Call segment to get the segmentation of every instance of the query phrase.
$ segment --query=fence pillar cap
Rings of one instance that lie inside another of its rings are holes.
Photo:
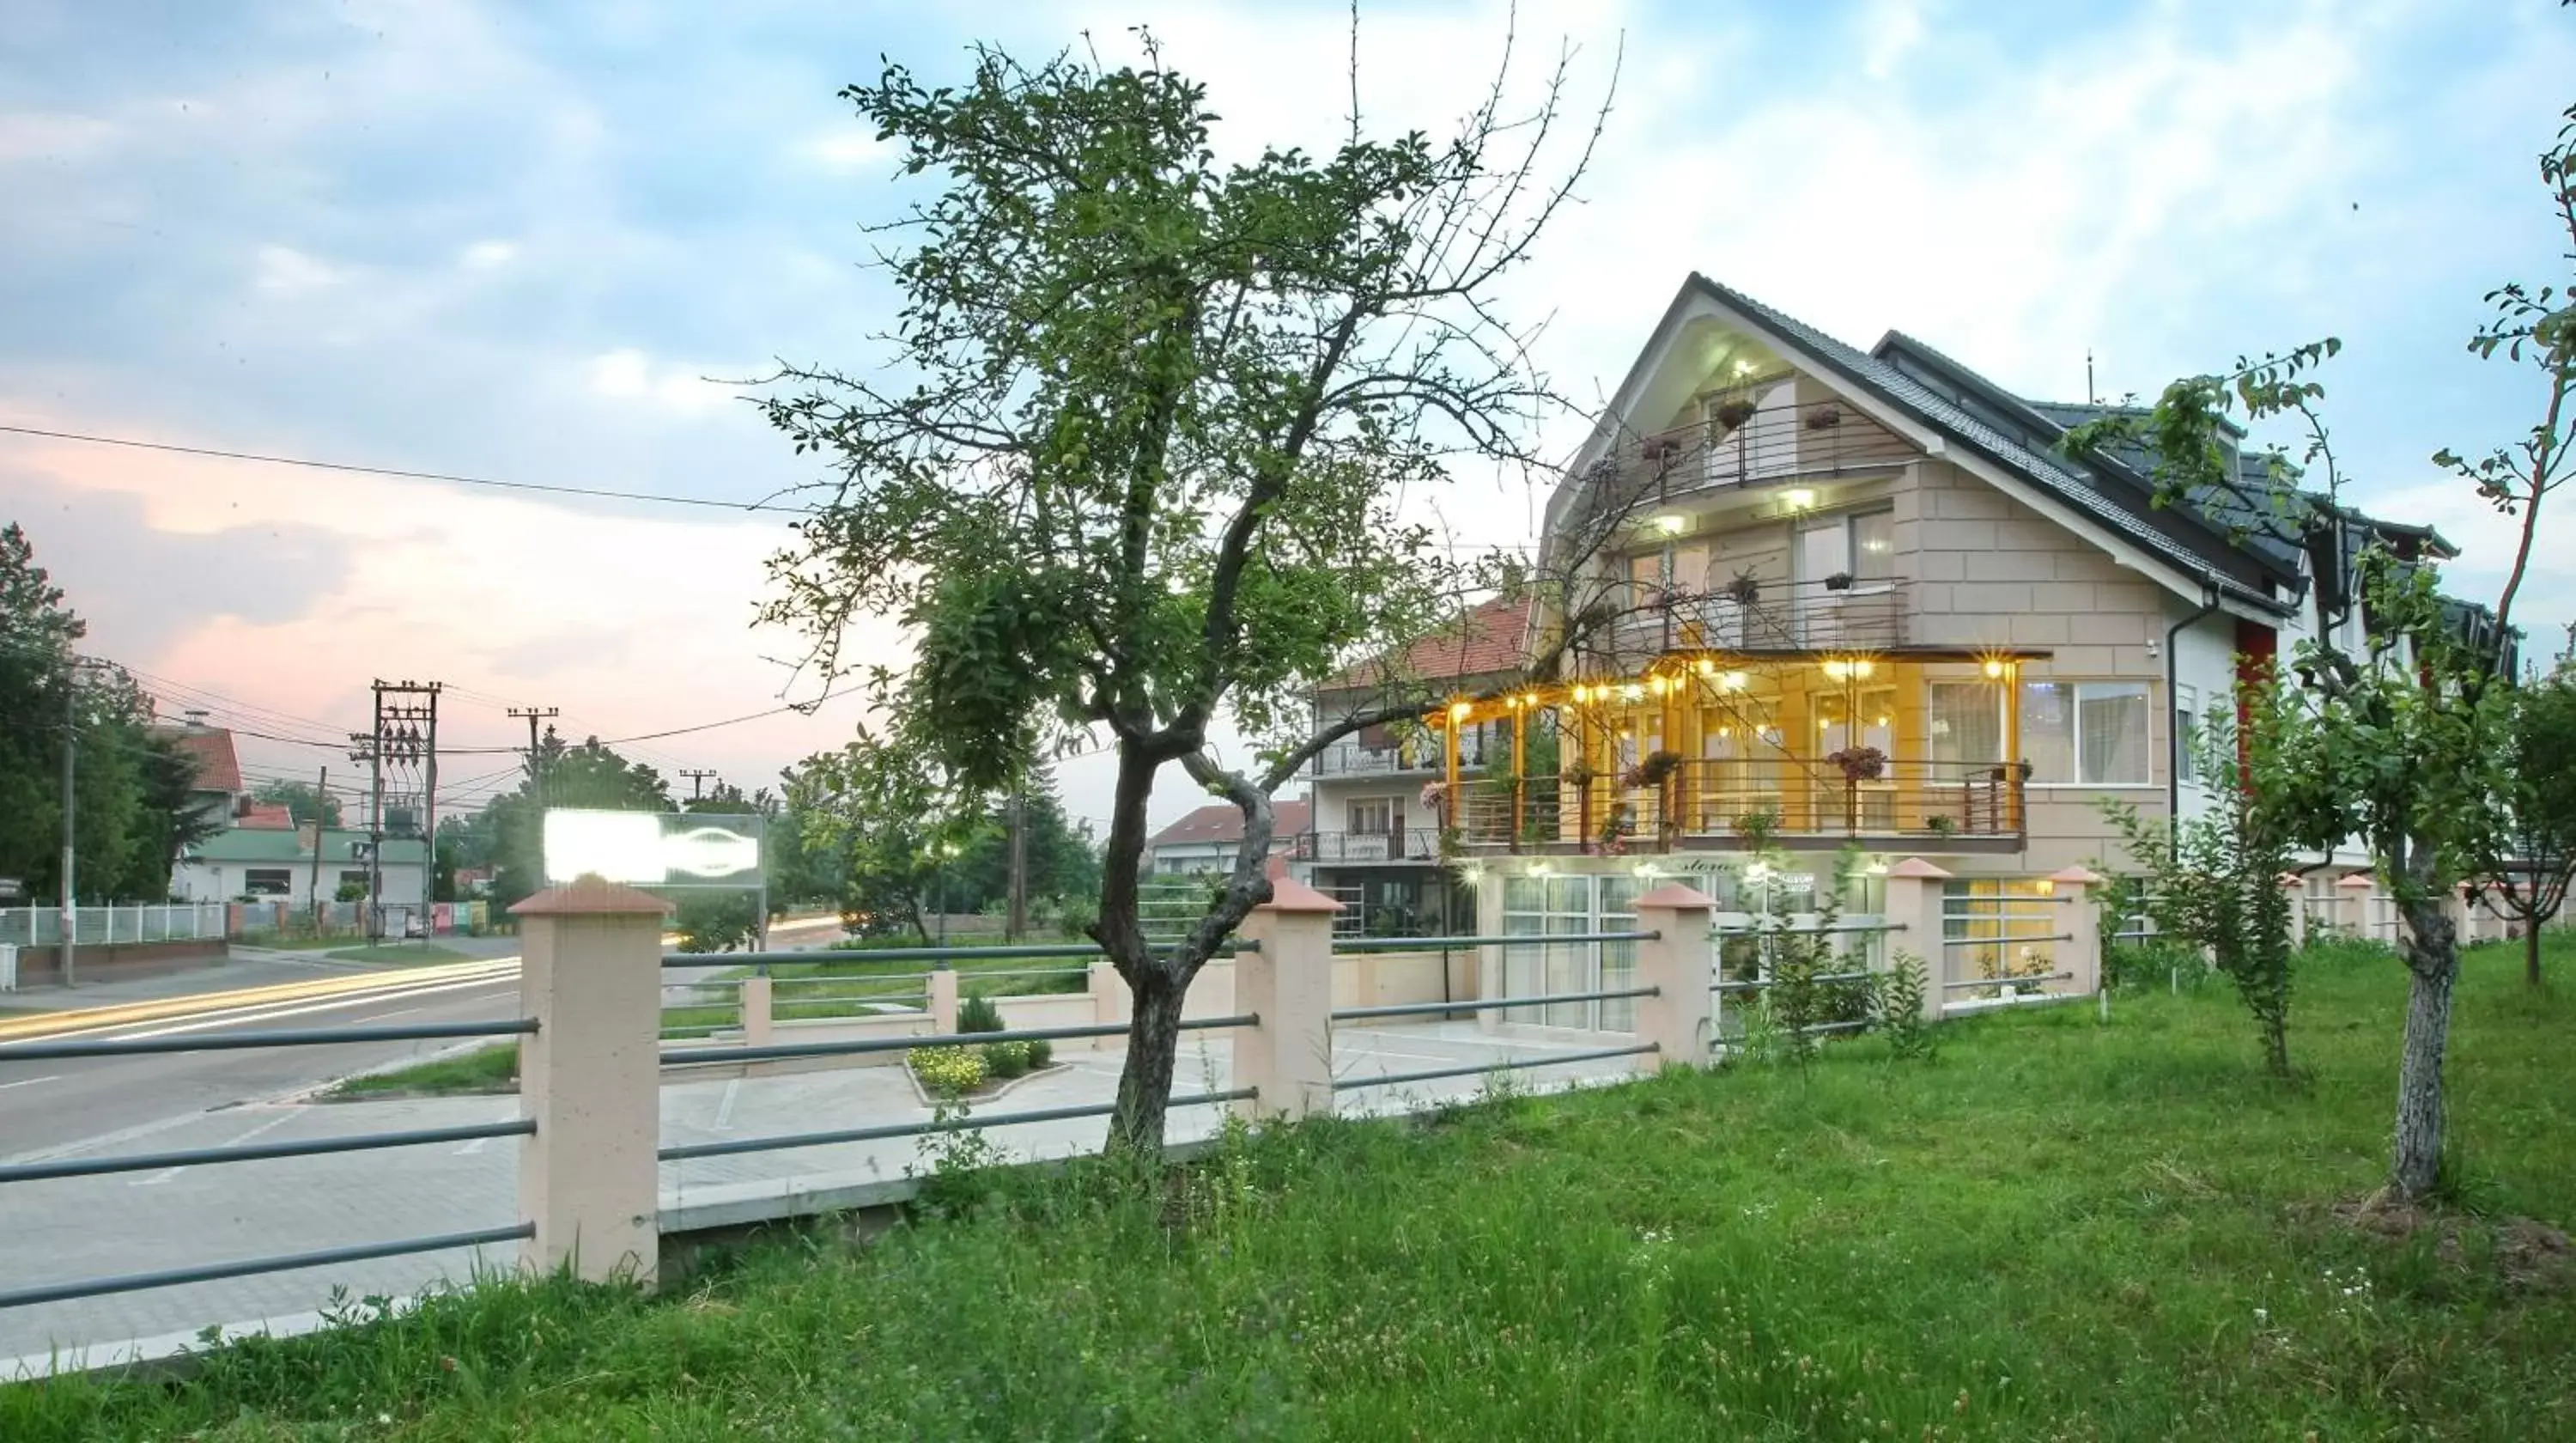
[[[1277,913],[1337,914],[1345,909],[1343,904],[1302,881],[1290,877],[1274,881],[1272,899],[1255,910]]]
[[[2305,879],[2299,872],[2285,871],[2278,875],[2277,880],[2282,887],[2304,887]]]
[[[1650,907],[1680,910],[1714,910],[1716,900],[1681,882],[1667,882],[1636,898],[1632,904],[1636,907]]]
[[[2375,885],[2374,880],[2370,874],[2362,872],[2354,872],[2346,875],[2335,884],[2338,888],[2369,889]]]
[[[674,907],[670,901],[639,889],[606,880],[588,872],[572,882],[540,891],[511,906],[510,913],[519,916],[635,915],[667,915]]]
[[[1886,875],[1890,877],[1933,880],[1950,879],[1954,874],[1918,857],[1908,857],[1890,865]]]
[[[2100,884],[2103,880],[2101,876],[2080,865],[2071,865],[2051,874],[2048,879],[2052,884],[2089,886]]]

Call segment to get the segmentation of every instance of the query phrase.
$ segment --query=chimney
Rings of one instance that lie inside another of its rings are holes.
[[[205,709],[189,709],[183,713],[186,728],[191,732],[205,730],[209,711]]]

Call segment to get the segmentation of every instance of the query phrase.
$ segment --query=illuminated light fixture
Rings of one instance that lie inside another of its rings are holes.
[[[1481,883],[1485,875],[1485,869],[1481,863],[1470,862],[1461,868],[1459,874],[1462,880],[1472,888]]]
[[[1636,876],[1642,879],[1651,880],[1662,875],[1662,869],[1652,861],[1646,861],[1638,864],[1634,871]]]
[[[2005,663],[1999,660],[1989,659],[1984,664],[1984,674],[1991,679],[1999,678],[2004,674]]]
[[[1732,734],[1731,727],[1721,727],[1718,734],[1721,739],[1731,739]]]
[[[1739,376],[1749,375],[1755,370],[1755,363],[1748,359],[1739,359],[1734,362],[1734,373]]]
[[[1653,526],[1665,536],[1678,536],[1687,531],[1689,523],[1686,517],[1677,513],[1664,513],[1653,518]]]
[[[2036,895],[2045,896],[2053,895],[2054,885],[2053,881],[2047,878],[2043,878],[2036,881],[2033,885],[2033,890]]]
[[[1748,682],[1746,674],[1741,671],[1729,671],[1721,679],[1721,684],[1728,690],[1740,692],[1746,689]]]
[[[1871,861],[1865,870],[1868,875],[1879,876],[1884,876],[1888,874],[1889,867],[1887,862],[1883,859]]]
[[[1538,706],[1538,699],[1534,693],[1525,693],[1520,700],[1524,706],[1533,707]]]
[[[1782,500],[1790,509],[1802,510],[1811,508],[1816,504],[1817,494],[1814,490],[1805,488],[1795,488],[1782,493]]]
[[[1635,701],[1641,699],[1643,692],[1642,688],[1634,683],[1629,683],[1622,686],[1621,693],[1623,698],[1629,701]]]
[[[1452,704],[1449,709],[1449,716],[1454,720],[1463,720],[1470,716],[1473,709],[1470,703],[1460,701]]]
[[[1832,719],[1824,718],[1819,718],[1819,725],[1820,730],[1830,729],[1835,723]]]
[[[1586,699],[1586,688],[1580,684],[1576,684],[1571,689],[1569,695],[1572,702],[1578,705],[1583,704]]]
[[[1876,720],[1874,724],[1877,728],[1884,729],[1890,726],[1890,718],[1885,715],[1880,715]]]
[[[1831,679],[1839,681],[1847,679],[1852,673],[1851,665],[1841,660],[1827,660],[1822,663],[1823,672]]]
[[[1650,677],[1649,686],[1657,697],[1663,696],[1667,689],[1666,681],[1660,674]]]
[[[1854,676],[1865,679],[1870,677],[1874,671],[1874,662],[1865,659],[1851,663],[1851,672]]]
[[[1703,657],[1696,661],[1695,668],[1699,675],[1704,676],[1712,675],[1715,668],[1714,662],[1709,658]]]

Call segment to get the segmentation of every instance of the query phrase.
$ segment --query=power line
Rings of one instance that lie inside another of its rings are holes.
[[[814,515],[820,508],[774,505],[762,502],[734,502],[705,498],[495,479],[461,474],[382,467],[149,441],[138,439],[6,424],[0,424],[0,432],[102,445],[256,463],[551,494],[693,506],[734,511]]]

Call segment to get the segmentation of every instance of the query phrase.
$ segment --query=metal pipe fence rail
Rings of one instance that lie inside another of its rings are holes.
[[[670,1162],[858,1142],[878,1141],[1025,1124],[1111,1116],[1116,1110],[1115,1103],[1074,1105],[996,1114],[937,1117],[924,1121],[759,1138],[667,1146],[657,1149],[657,1161]],[[1227,1103],[1257,1097],[1257,1089],[1245,1088],[1172,1096],[1165,1105],[1170,1108]]]
[[[772,1044],[726,1048],[664,1049],[660,1059],[665,1066],[723,1064],[787,1059],[911,1051],[915,1049],[1019,1041],[1057,1041],[1128,1035],[1132,1028],[1126,1022],[984,1032]],[[1178,1031],[1190,1031],[1259,1026],[1257,1013],[1221,1017],[1185,1019],[1178,1024]]]
[[[500,1022],[363,1026],[117,1039],[78,1039],[0,1044],[0,1061],[113,1057],[302,1046],[532,1035],[539,1029],[536,1018]],[[534,1224],[523,1222],[514,1226],[309,1251],[284,1255],[0,1290],[0,1309],[26,1306],[533,1238]],[[536,1121],[525,1117],[502,1123],[437,1129],[420,1129],[289,1142],[236,1144],[224,1147],[13,1165],[0,1169],[0,1183],[20,1183],[426,1145],[536,1134]]]
[[[1778,985],[1777,978],[1760,978],[1736,981],[1720,981],[1712,983],[1711,992],[1727,994],[1765,990]],[[1880,974],[1867,971],[1822,974],[1807,980],[1816,985],[1865,982]]]
[[[1107,955],[1096,943],[1074,942],[1059,944],[1009,944],[1005,945],[796,951],[743,951],[716,953],[664,952],[661,961],[664,968],[720,967],[742,965],[811,964],[822,962],[866,963],[879,961],[934,962],[961,960],[1057,959],[1073,957],[1100,958]],[[1256,939],[1235,939],[1220,945],[1235,953],[1258,951]]]
[[[2055,933],[2003,933],[1980,937],[1944,938],[1940,945],[1946,948],[1988,946],[2022,942],[2057,941],[2075,941],[2076,934],[2069,932]]]
[[[1805,927],[1790,925],[1766,926],[1757,923],[1737,926],[1720,925],[1711,928],[1710,935],[1714,940],[1749,937],[1760,938],[1783,936],[1880,935],[1909,930],[1905,923],[1881,923],[1838,925],[1830,927]]]
[[[1450,950],[1484,946],[1517,946],[1661,941],[1660,931],[1623,931],[1613,932],[1490,935],[1455,937],[1371,938],[1335,938],[1330,949],[1334,955],[1366,953]]]
[[[2061,971],[2049,973],[1944,981],[1940,986],[1945,990],[1960,990],[1976,988],[2006,988],[2074,980],[2074,973]]]
[[[1331,1021],[1339,1021],[1466,1012],[1481,1012],[1661,996],[1659,988],[1644,987],[1583,992],[1425,1003],[1389,1004],[1336,1009],[1330,1013]]]
[[[1659,1053],[1660,1044],[1648,1043],[1640,1045],[1568,1052],[1536,1057],[1503,1059],[1466,1065],[1366,1076],[1338,1077],[1331,1082],[1334,1092],[1436,1081],[1467,1076],[1477,1076]]]

